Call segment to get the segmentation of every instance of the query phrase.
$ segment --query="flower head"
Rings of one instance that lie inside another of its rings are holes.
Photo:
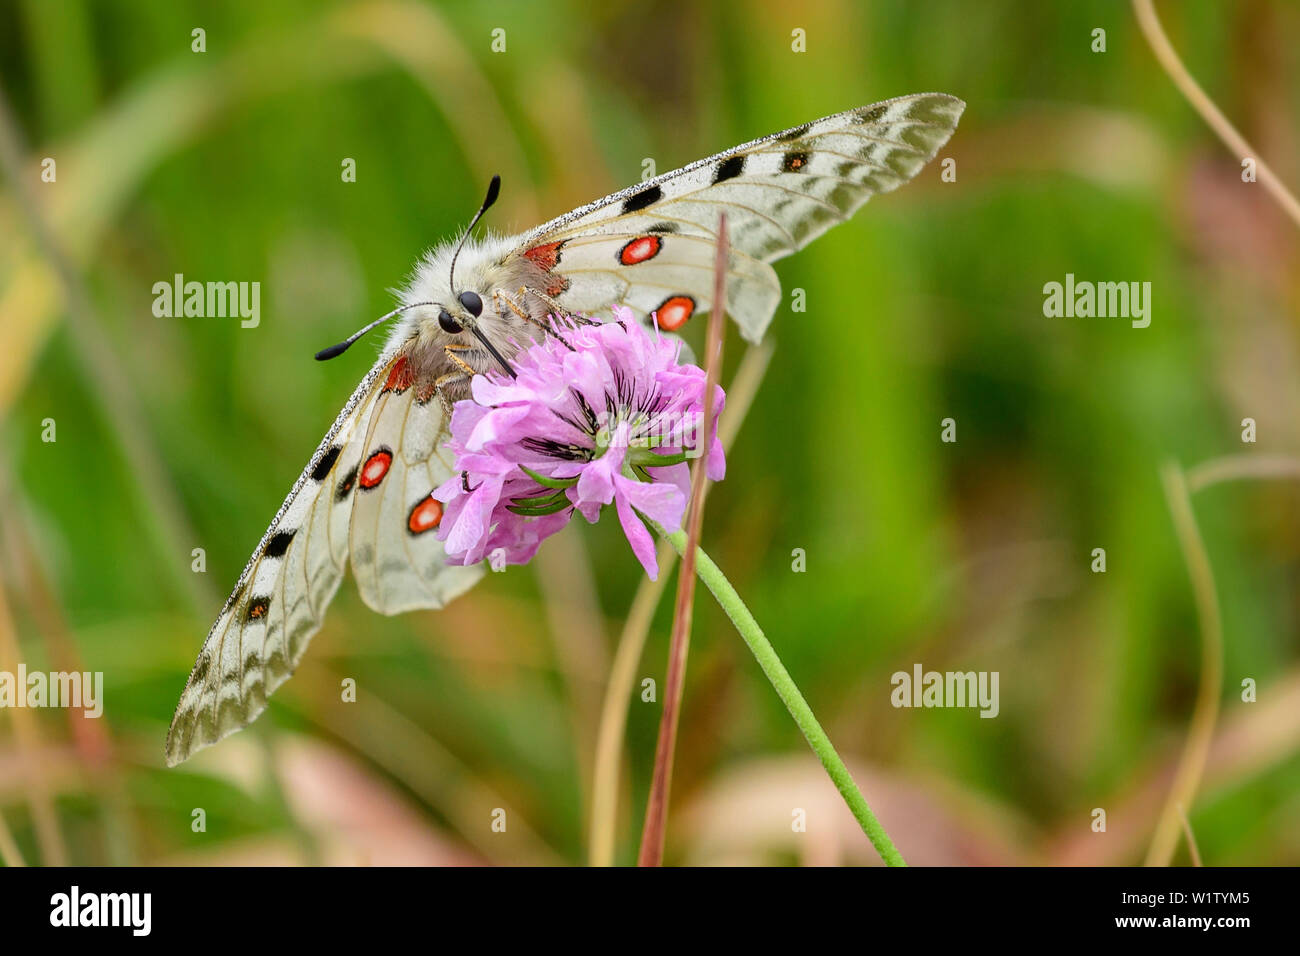
[[[513,379],[495,370],[471,380],[472,399],[454,406],[449,444],[459,473],[432,492],[446,508],[438,533],[452,564],[475,563],[490,555],[494,563],[527,563],[545,538],[566,525],[575,511],[594,523],[604,505],[613,504],[634,553],[652,579],[658,575],[654,543],[641,515],[671,531],[680,529],[689,494],[688,458],[699,456],[707,445],[706,472],[715,481],[725,476],[725,460],[715,429],[726,396],[716,388],[710,423],[702,429],[705,372],[696,366],[677,364],[680,343],[651,334],[635,321],[630,310],[616,308],[614,322],[559,328],[516,356]]]

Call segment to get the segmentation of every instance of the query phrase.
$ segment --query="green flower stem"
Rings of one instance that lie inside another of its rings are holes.
[[[697,548],[697,575],[709,589],[735,626],[787,708],[866,835],[887,866],[903,866],[907,864],[870,808],[832,744],[758,623],[723,573],[702,549]],[[681,556],[689,542],[683,530],[665,536]]]

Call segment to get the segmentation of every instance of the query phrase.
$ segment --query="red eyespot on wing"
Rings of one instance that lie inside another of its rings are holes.
[[[523,252],[523,256],[545,271],[551,270],[558,264],[561,248],[564,244],[564,240],[554,242],[533,247]]]
[[[544,290],[547,295],[553,298],[557,297],[569,289],[570,283],[568,279],[560,275],[554,275],[549,280]]]
[[[660,237],[653,235],[646,235],[631,240],[622,247],[619,254],[619,260],[625,267],[641,263],[653,258],[661,251],[662,243]]]
[[[386,448],[381,448],[370,455],[362,467],[358,481],[361,488],[367,490],[372,489],[380,483],[388,472],[392,462],[392,452]]]
[[[414,377],[406,356],[400,356],[392,366],[382,391],[387,392],[392,391],[400,394],[412,385]]]
[[[431,497],[425,497],[416,504],[411,511],[408,520],[408,529],[411,534],[417,535],[437,527],[441,520],[443,513],[442,503]]]
[[[690,319],[695,310],[696,304],[694,299],[688,296],[678,295],[667,298],[655,311],[659,327],[666,331],[676,331]]]

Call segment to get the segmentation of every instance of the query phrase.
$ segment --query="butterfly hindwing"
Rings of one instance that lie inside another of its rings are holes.
[[[548,295],[568,311],[607,314],[609,306],[620,303],[644,312],[665,308],[672,328],[708,306],[713,249],[720,213],[727,214],[731,247],[727,306],[746,339],[759,341],[779,301],[780,287],[768,263],[798,250],[832,226],[847,219],[873,195],[892,190],[917,174],[949,139],[965,106],[962,101],[944,94],[916,94],[841,113],[750,142],[601,199],[523,235],[516,252],[549,272]]]
[[[661,327],[675,331],[696,313],[710,308],[715,247],[713,238],[687,233],[599,233],[572,238],[563,245],[562,274],[567,285],[558,300],[567,310],[586,315],[607,315],[611,303],[623,304],[646,316],[655,311]],[[729,256],[728,311],[734,315],[772,315],[780,296],[780,286],[772,266],[734,248]]]
[[[429,493],[453,474],[451,454],[442,446],[447,437],[444,405],[430,382],[417,380],[402,357],[390,369],[377,401],[363,444],[365,450],[351,493],[354,498],[348,531],[352,569],[362,599],[374,610],[390,615],[416,609],[439,608],[474,584],[483,574],[482,566],[450,566],[445,563],[445,550],[434,532],[441,517],[441,505]]]

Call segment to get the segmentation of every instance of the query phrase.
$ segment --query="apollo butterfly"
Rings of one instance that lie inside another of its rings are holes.
[[[383,614],[442,606],[477,582],[484,568],[448,566],[435,532],[443,511],[429,493],[452,474],[452,459],[443,447],[451,403],[467,396],[470,377],[496,364],[506,371],[518,346],[544,333],[545,316],[558,313],[608,319],[612,305],[625,306],[671,333],[711,307],[713,250],[720,213],[727,213],[730,239],[726,310],[747,340],[760,341],[780,299],[780,284],[770,263],[803,247],[830,227],[848,218],[874,194],[891,191],[916,175],[950,138],[965,106],[960,99],[932,92],[903,97],[819,119],[739,146],[593,202],[519,236],[472,239],[469,232],[498,195],[498,178],[459,243],[436,247],[420,261],[397,309],[317,357],[332,358],[377,324],[399,317],[377,361],[347,403],[293,487],[245,568],[207,638],[181,696],[166,742],[169,766],[250,723],[298,664],[350,562],[363,601]]]

